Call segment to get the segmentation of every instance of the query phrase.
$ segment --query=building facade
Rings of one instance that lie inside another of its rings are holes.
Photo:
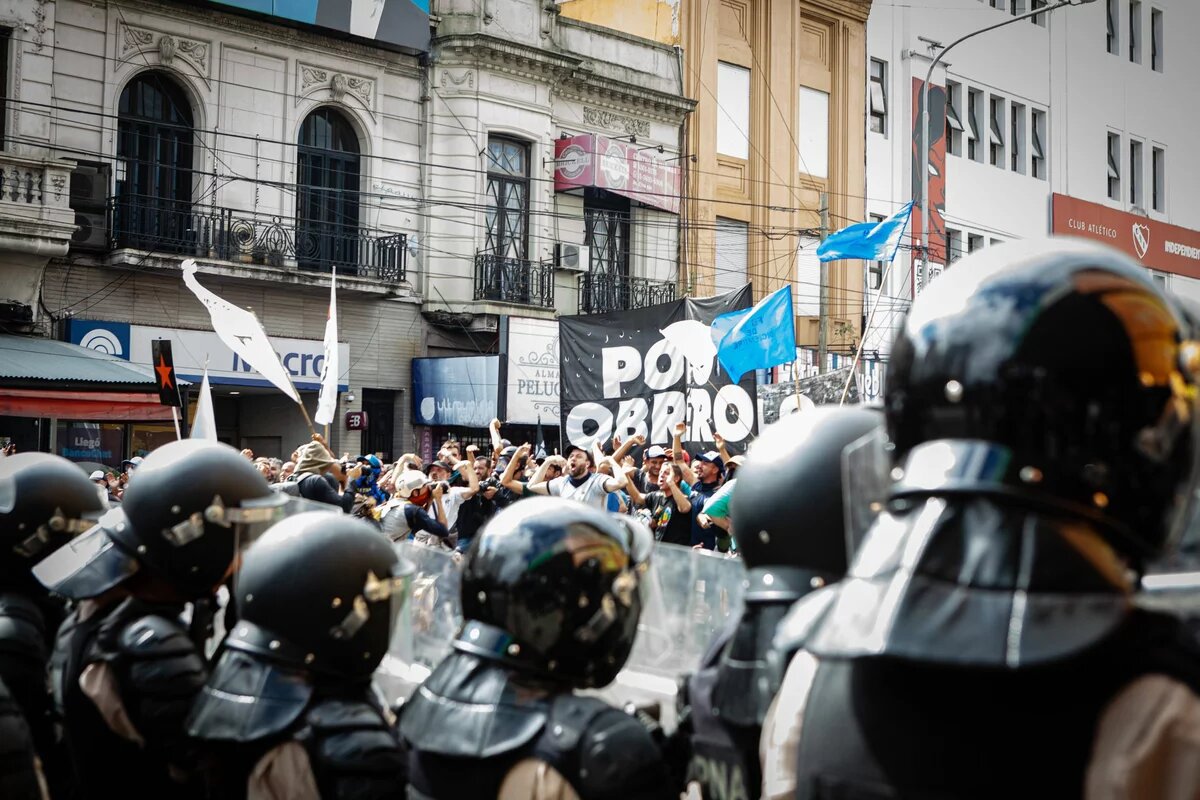
[[[539,419],[558,436],[557,379],[553,381],[554,400],[543,403],[512,402],[532,386],[550,386],[547,375],[557,375],[556,315],[590,314],[644,307],[675,299],[679,284],[680,148],[683,122],[695,104],[683,97],[680,65],[673,46],[566,16],[559,7],[526,0],[439,0],[433,10],[438,21],[429,61],[425,144],[428,154],[423,183],[427,211],[417,249],[430,361],[419,364],[421,389],[412,395],[423,452],[448,436],[485,442],[492,413],[510,424],[505,435],[535,441]],[[513,359],[539,360],[522,386],[519,380]],[[525,352],[507,353],[519,341]]]
[[[1189,189],[1200,175],[1200,155],[1190,146],[1197,115],[1186,102],[1200,57],[1187,38],[1200,24],[1200,6],[1181,0],[1099,0],[991,30],[950,51],[931,79],[931,203],[942,208],[931,216],[930,278],[964,254],[1008,240],[1055,234],[1082,236],[1111,244],[1139,259],[1163,286],[1184,295],[1200,299],[1200,199]],[[867,212],[881,219],[919,195],[920,172],[914,169],[913,142],[920,85],[935,53],[959,37],[1046,4],[1027,0],[956,0],[937,10],[917,5],[876,5],[868,22]],[[866,351],[885,360],[896,328],[919,283],[919,219],[913,216],[914,236],[891,265],[869,264],[864,269],[870,294],[862,313],[875,317],[866,338]]]
[[[790,282],[796,307],[798,344],[811,348],[818,343],[820,269],[815,257],[825,207],[830,230],[863,218],[866,28],[870,0],[807,0],[789,3],[765,3],[754,0],[678,0],[631,4],[591,0],[565,0],[561,13],[630,30],[680,47],[684,90],[697,104],[687,123],[683,181],[682,288],[700,297],[751,282],[758,298]],[[856,265],[835,262],[828,267],[831,353],[851,354],[861,332],[862,275]]]
[[[342,345],[341,403],[331,433],[335,451],[399,453],[408,425],[405,398],[410,360],[424,349],[420,300],[409,266],[409,241],[421,228],[415,199],[420,188],[422,53],[429,23],[407,0],[389,2],[382,22],[323,17],[300,21],[244,13],[246,3],[92,2],[42,0],[6,3],[0,10],[5,54],[4,173],[42,175],[41,239],[33,244],[0,242],[5,283],[16,287],[14,302],[31,310],[24,331],[143,361],[151,338],[172,338],[177,372],[196,381],[207,365],[212,377],[220,438],[265,455],[286,457],[310,436],[302,412],[218,342],[207,312],[181,281],[180,263],[195,258],[201,284],[258,316],[311,410],[314,406],[332,271],[337,271]],[[92,460],[115,464],[175,434],[171,423],[112,417],[98,402],[74,419],[4,420],[11,428],[41,424],[41,447],[62,450],[57,438],[105,442]],[[342,413],[367,410],[366,430],[345,431]],[[0,215],[8,220],[13,205],[32,205],[12,193]]]

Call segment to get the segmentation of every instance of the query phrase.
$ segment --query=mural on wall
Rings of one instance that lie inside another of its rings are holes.
[[[372,40],[381,45],[416,51],[426,51],[429,45],[429,0],[207,0],[212,4],[229,6],[248,11],[315,26]]]
[[[916,261],[920,254],[922,221],[921,195],[922,189],[921,169],[926,167],[929,172],[929,202],[928,259],[930,263],[929,278],[934,277],[946,263],[946,235],[944,215],[946,204],[946,175],[947,157],[945,132],[946,94],[945,87],[929,84],[929,132],[927,152],[923,155],[920,151],[920,128],[923,115],[922,96],[923,81],[913,78],[913,110],[912,196],[915,200],[910,221],[911,240],[913,248],[911,285],[915,293],[920,291]]]

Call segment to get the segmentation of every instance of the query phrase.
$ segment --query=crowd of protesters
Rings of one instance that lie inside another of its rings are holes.
[[[444,441],[431,462],[409,452],[388,465],[373,455],[335,457],[320,433],[294,451],[288,461],[255,457],[250,450],[241,451],[277,490],[334,506],[379,526],[393,541],[407,539],[462,554],[485,523],[501,509],[527,496],[544,495],[571,498],[597,508],[641,518],[662,542],[735,554],[736,546],[729,520],[729,502],[743,456],[731,456],[719,434],[714,436],[717,449],[691,456],[680,442],[686,425],[676,426],[671,447],[648,445],[642,434],[623,440],[615,435],[605,448],[597,441],[590,449],[570,444],[563,455],[526,443],[518,446],[503,437],[499,420],[490,422],[491,452],[452,440]]]

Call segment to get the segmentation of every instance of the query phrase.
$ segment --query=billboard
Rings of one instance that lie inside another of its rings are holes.
[[[583,134],[555,141],[555,192],[589,187],[602,188],[627,198],[678,215],[680,207],[680,175],[677,163],[664,161],[656,157],[655,150],[593,134]]]
[[[429,44],[429,0],[207,0],[212,5],[229,7],[371,40],[380,45],[408,51],[427,51]]]
[[[415,425],[486,428],[497,413],[499,355],[435,358],[418,358],[412,360],[413,409]]]

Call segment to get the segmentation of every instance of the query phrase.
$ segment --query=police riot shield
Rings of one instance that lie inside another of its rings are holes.
[[[841,461],[845,534],[847,553],[847,563],[852,563],[864,537],[885,504],[888,489],[892,481],[890,459],[885,429],[881,426],[843,449]]]
[[[461,566],[451,551],[404,541],[394,543],[397,554],[412,563],[416,568],[410,583],[407,612],[398,616],[388,652],[375,674],[375,682],[391,705],[408,697],[415,688],[450,651],[452,642],[462,625],[461,596]]]
[[[695,671],[714,636],[741,613],[743,606],[745,570],[741,560],[713,552],[660,543],[656,545],[641,590],[643,609],[639,623],[638,636],[625,667],[611,686],[592,692],[615,705],[633,704],[660,708],[663,725],[669,730],[673,728],[678,679]],[[400,541],[396,552],[416,565],[407,612],[398,622],[389,651],[375,675],[375,683],[393,706],[407,698],[451,650],[451,645],[462,624],[461,597],[461,567],[448,551]]]
[[[634,645],[625,667],[610,686],[593,693],[615,705],[658,706],[660,721],[667,730],[675,728],[675,703],[679,679],[698,670],[703,657],[716,635],[741,615],[744,603],[746,571],[742,560],[718,553],[658,542],[651,559],[642,595],[643,608]]]

